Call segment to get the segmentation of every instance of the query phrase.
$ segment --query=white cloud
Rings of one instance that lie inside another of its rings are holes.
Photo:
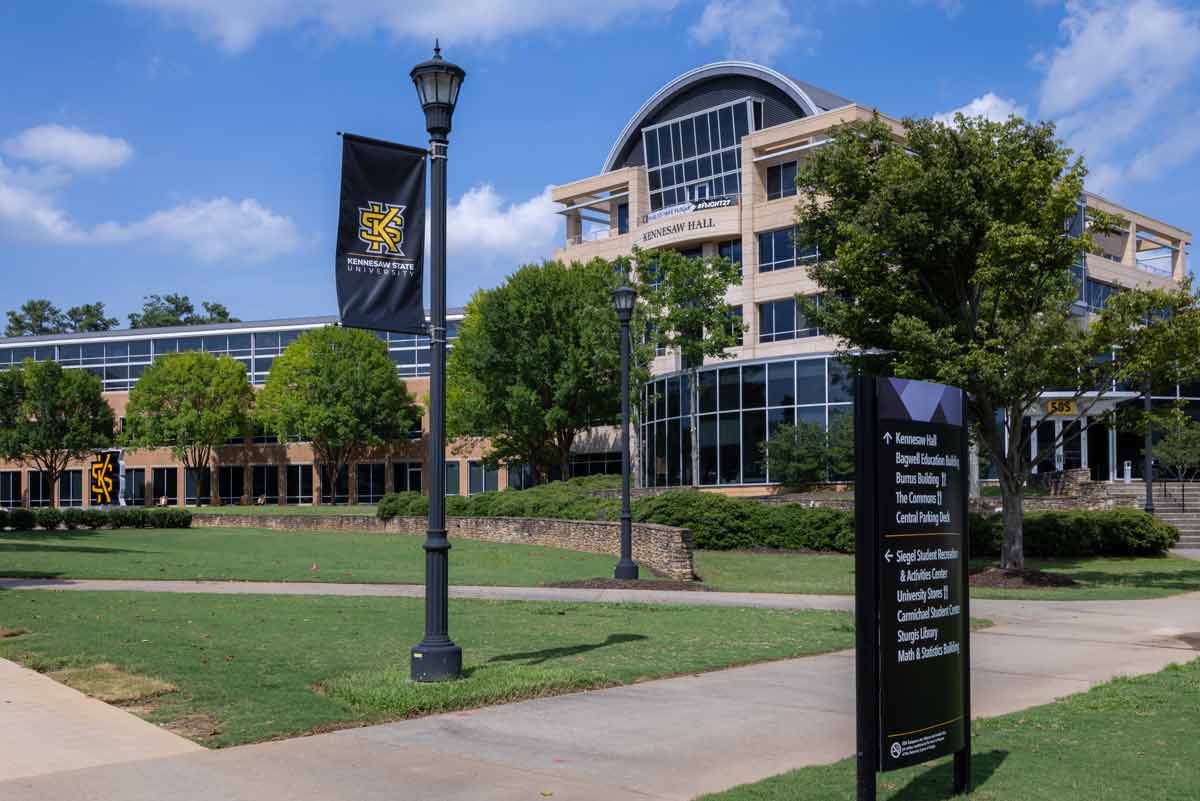
[[[1189,83],[1194,80],[1200,60],[1200,17],[1194,9],[1176,7],[1163,0],[1137,0],[1130,2],[1072,0],[1060,25],[1065,43],[1035,61],[1046,70],[1039,92],[1039,115],[1056,119],[1061,134],[1093,165],[1088,187],[1109,192],[1122,180],[1147,180],[1196,154],[1186,129],[1194,129],[1194,114],[1181,120],[1178,109],[1194,108],[1194,99],[1187,95]]]
[[[185,23],[202,36],[216,39],[225,49],[234,52],[244,50],[266,32],[305,26],[340,35],[358,35],[382,30],[397,39],[413,39],[430,43],[439,35],[446,44],[496,41],[510,36],[540,31],[599,30],[639,14],[671,11],[679,0],[609,0],[584,6],[571,2],[548,2],[544,0],[458,0],[421,3],[386,0],[118,0],[126,5],[163,13],[168,19]]]
[[[790,12],[780,0],[709,0],[699,19],[688,31],[692,41],[705,46],[722,40],[729,57],[744,58],[767,63],[796,43],[818,36],[816,29],[803,27],[792,20]]]
[[[521,265],[550,258],[555,248],[561,246],[562,222],[555,212],[558,207],[551,199],[550,188],[523,201],[510,202],[501,197],[489,183],[471,188],[447,207],[448,266],[452,276],[468,278],[470,286],[486,286],[492,282],[497,282]]]
[[[140,220],[129,223],[105,222],[90,227],[75,220],[58,204],[53,187],[40,180],[40,174],[13,169],[0,160],[0,236],[11,238],[74,246],[99,246],[116,244],[143,243],[169,252],[182,253],[192,260],[203,262],[257,262],[298,250],[306,242],[292,218],[274,213],[252,198],[236,201],[226,197],[193,201],[153,213]]]
[[[921,7],[931,5],[939,9],[945,13],[947,17],[952,18],[956,17],[962,10],[963,4],[961,0],[911,0],[913,5]]]
[[[48,124],[30,128],[4,142],[3,149],[9,156],[41,164],[74,170],[98,170],[119,167],[128,161],[133,155],[133,149],[126,140],[99,134],[89,133],[76,127],[66,127],[56,124]]]
[[[304,240],[292,218],[274,213],[251,197],[237,201],[226,196],[213,199],[193,201],[151,214],[142,220],[128,224],[104,223],[95,227],[90,234],[91,240],[101,243],[147,242],[157,247],[171,251],[183,250],[195,261],[207,263],[224,262],[260,262],[295,251],[303,244]]]
[[[990,91],[966,104],[947,112],[935,114],[933,118],[937,121],[949,124],[953,122],[955,115],[960,113],[967,117],[977,117],[981,116],[989,120],[1000,122],[1006,121],[1010,116],[1027,117],[1028,109],[1025,105],[1019,104],[1014,100],[1001,97]]]

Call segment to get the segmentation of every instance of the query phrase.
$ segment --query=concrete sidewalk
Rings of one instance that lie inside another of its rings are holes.
[[[88,697],[46,676],[19,666],[8,660],[0,659],[0,780],[4,780],[204,751],[200,746],[106,703]],[[8,798],[1,790],[0,798]]]
[[[608,801],[662,799],[681,801],[804,765],[829,762],[852,754],[854,743],[853,653],[845,652],[551,698],[284,741],[64,772],[0,783],[0,797],[8,801],[164,801],[377,801],[401,799],[451,801],[528,801],[552,796],[555,801]],[[1200,593],[1166,599],[1135,602],[973,602],[972,612],[998,624],[972,636],[974,714],[985,717],[1048,702],[1118,675],[1146,673],[1200,656]]]
[[[700,605],[794,609],[853,610],[853,597],[848,595],[821,595],[766,593],[556,588],[541,587],[451,586],[451,598],[533,601],[559,601],[589,603],[638,603]],[[164,592],[176,593],[359,596],[421,598],[424,594],[424,585],[314,582],[194,581],[122,580],[92,579],[0,579],[0,590],[34,589],[51,590]]]

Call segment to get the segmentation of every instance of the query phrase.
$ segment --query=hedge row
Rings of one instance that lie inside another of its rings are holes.
[[[1023,527],[1024,552],[1028,557],[1150,556],[1164,554],[1179,542],[1179,532],[1177,528],[1137,509],[1124,508],[1098,511],[1059,511],[1032,513],[1025,516]],[[998,514],[989,516],[972,515],[970,526],[971,556],[991,556],[1000,554],[1003,537],[1003,517]]]
[[[32,531],[36,527],[46,530],[54,530],[64,525],[67,529],[130,528],[186,528],[191,526],[192,512],[182,509],[149,509],[134,507],[126,507],[107,510],[99,509],[69,508],[48,508],[0,510],[0,531],[7,527],[17,531]]]
[[[758,547],[853,552],[854,536],[852,515],[840,510],[789,505],[768,505],[696,490],[680,490],[635,500],[632,510],[633,520],[691,529],[695,547],[708,550],[748,549]],[[468,497],[450,496],[446,499],[448,516],[553,518],[584,520],[619,520],[621,503],[618,498],[593,496],[592,491],[598,484],[607,489],[611,481],[599,481],[600,476],[548,484],[522,491],[487,492]],[[384,497],[376,511],[381,520],[399,516],[425,516],[428,512],[428,498],[417,493],[395,493]]]

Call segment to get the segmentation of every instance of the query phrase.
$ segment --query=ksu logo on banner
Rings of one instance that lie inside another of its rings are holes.
[[[404,240],[404,220],[403,213],[406,206],[373,201],[368,201],[367,207],[358,207],[358,238],[366,247],[366,252],[371,255],[404,256],[402,248]]]
[[[116,466],[112,459],[113,454],[109,452],[97,453],[97,460],[92,462],[90,466],[90,492],[93,504],[104,505],[113,504],[114,480]]]

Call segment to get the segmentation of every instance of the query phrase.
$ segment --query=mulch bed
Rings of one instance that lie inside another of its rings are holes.
[[[970,586],[978,587],[1008,589],[1044,588],[1060,588],[1079,587],[1080,583],[1067,576],[1030,569],[1022,571],[1008,570],[998,567],[989,567],[970,575]]]
[[[711,591],[711,588],[697,581],[655,580],[640,579],[636,580],[621,580],[610,578],[595,578],[589,579],[550,583],[542,586],[553,588],[612,589],[652,590],[669,591]]]

